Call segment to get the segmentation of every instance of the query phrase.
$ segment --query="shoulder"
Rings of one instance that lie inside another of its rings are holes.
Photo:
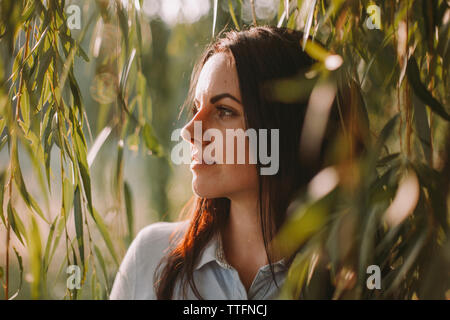
[[[159,249],[167,249],[171,243],[173,243],[180,239],[186,230],[189,221],[185,220],[186,221],[172,222],[157,222],[149,225],[145,227],[140,231],[136,237],[135,242],[137,242],[138,248],[136,249],[142,249],[142,248],[158,250]]]
[[[138,234],[130,245],[117,273],[110,298],[113,299],[155,299],[155,294],[153,288],[148,283],[154,283],[154,273],[161,260],[168,251],[171,244],[176,242],[184,233],[188,225],[188,221],[182,221],[178,222],[160,222],[154,223],[143,228]]]
[[[154,223],[143,228],[136,237],[131,246],[135,252],[135,257],[137,265],[142,267],[143,269],[150,268],[146,270],[154,269],[155,265],[157,265],[163,257],[182,237],[188,225],[188,221],[182,221],[178,222],[160,222]]]

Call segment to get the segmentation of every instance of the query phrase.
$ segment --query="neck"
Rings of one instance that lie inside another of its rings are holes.
[[[256,260],[263,264],[268,263],[267,260],[261,228],[259,213],[259,208],[257,195],[242,197],[230,197],[230,212],[228,222],[224,229],[222,236],[225,253],[229,262],[235,258],[240,259],[245,258]]]

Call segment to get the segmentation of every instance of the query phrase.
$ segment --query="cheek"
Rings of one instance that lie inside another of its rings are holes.
[[[228,197],[234,194],[258,190],[258,179],[256,166],[249,164],[223,164],[221,165],[215,165],[212,167],[200,172],[194,173],[192,185],[194,191],[199,197],[209,198]]]
[[[258,180],[256,165],[248,164],[234,164],[230,165],[223,165],[221,174],[223,181],[226,181],[228,185],[237,189],[249,189],[257,186]]]
[[[226,161],[227,152],[233,151],[233,163],[229,164],[224,164],[220,166],[221,172],[221,178],[218,184],[222,184],[227,187],[227,189],[235,191],[243,190],[247,191],[251,189],[256,189],[258,184],[258,178],[256,166],[254,156],[250,157],[249,141],[246,137],[244,146],[236,141],[231,145],[224,144],[223,153],[224,161]],[[250,160],[252,158],[252,163]]]
[[[223,134],[222,147],[222,154],[223,164],[218,164],[205,168],[194,173],[192,185],[194,191],[199,197],[210,198],[227,197],[242,192],[254,191],[258,189],[258,172],[255,164],[256,160],[255,155],[251,156],[254,152],[254,146],[250,146],[249,140],[246,136],[244,145],[236,140],[231,144],[227,144],[225,130],[221,130]],[[227,163],[227,152],[232,161],[232,163]]]
[[[239,194],[252,193],[258,189],[258,179],[256,167],[255,165],[247,164],[226,164],[221,166],[220,171],[220,178],[216,180],[214,185],[211,186],[212,189],[216,190],[216,192],[221,194],[220,197],[225,197],[234,195]]]

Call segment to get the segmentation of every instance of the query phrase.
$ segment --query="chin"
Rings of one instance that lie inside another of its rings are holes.
[[[201,198],[204,198],[209,199],[222,197],[224,196],[223,192],[218,191],[218,185],[213,183],[206,183],[206,184],[199,181],[198,182],[198,178],[194,178],[192,182],[192,189],[195,195]]]

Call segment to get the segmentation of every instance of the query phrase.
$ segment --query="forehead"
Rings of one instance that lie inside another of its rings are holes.
[[[195,98],[199,100],[206,99],[217,94],[225,93],[229,93],[240,99],[239,84],[237,73],[234,62],[234,60],[230,54],[222,53],[217,53],[209,58],[201,70],[198,80],[195,93]]]

